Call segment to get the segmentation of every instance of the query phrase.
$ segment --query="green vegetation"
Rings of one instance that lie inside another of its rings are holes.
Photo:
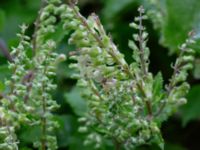
[[[185,140],[182,135],[187,134],[187,130],[188,124],[192,126],[198,125],[197,120],[200,114],[198,109],[199,91],[198,81],[199,77],[199,44],[198,40],[199,36],[198,29],[200,1],[194,0],[184,0],[168,1],[146,0],[140,1],[128,0],[120,1],[116,0],[100,1],[81,1],[77,7],[77,1],[62,2],[58,0],[38,1],[15,0],[11,1],[3,1],[0,7],[0,95],[0,150],[27,150],[36,149],[45,150],[68,149],[72,150],[105,149],[124,149],[128,150],[159,149],[179,150],[188,149],[199,149],[198,145],[189,138]],[[97,11],[101,19],[94,13],[89,10]],[[190,76],[187,80],[189,70]],[[175,126],[172,121],[176,122]],[[186,143],[181,142],[186,140]]]

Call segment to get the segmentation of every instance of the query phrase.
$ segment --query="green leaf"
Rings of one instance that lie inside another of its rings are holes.
[[[194,29],[197,34],[199,34],[200,28],[200,1],[198,0],[163,0],[162,3],[159,1],[154,1],[155,4],[153,6],[155,7],[151,7],[153,2],[149,0],[145,0],[145,6],[147,7],[149,12],[155,11],[151,17],[150,17],[154,24],[154,26],[158,26],[159,21],[159,25],[158,29],[160,29],[161,35],[161,43],[165,46],[169,48],[171,53],[175,52],[178,50],[178,46],[185,41],[185,40],[188,36],[188,33]],[[162,16],[158,17],[157,16],[157,14],[159,14]],[[156,21],[155,18],[157,18],[158,19]]]
[[[195,28],[199,28],[199,23],[200,17],[199,12],[200,14],[200,1],[198,0],[167,0],[166,3],[167,16],[166,17],[164,20],[163,33],[163,40],[162,42],[172,50],[176,50],[178,45],[179,45],[184,42],[184,41],[187,37],[188,33],[189,32]]]
[[[69,32],[69,30],[63,30],[62,25],[60,22],[56,27],[55,32],[54,33],[50,33],[47,35],[47,39],[53,39],[56,43],[60,43],[63,39]]]
[[[183,122],[183,125],[185,125],[190,121],[195,119],[199,119],[200,117],[200,108],[199,110],[200,102],[200,85],[195,85],[197,86],[193,86],[190,91],[187,97],[188,99],[188,103],[181,108],[181,110],[180,110]]]
[[[161,150],[164,150],[164,145],[165,147],[164,142],[164,141],[162,137],[159,133],[158,133],[154,135],[154,141],[152,142],[155,142]]]
[[[27,0],[22,3],[21,1],[17,0],[14,0],[10,1],[6,1],[1,3],[0,8],[5,11],[5,18],[4,27],[1,33],[1,35],[6,42],[8,42],[13,39],[16,39],[16,33],[18,33],[20,29],[19,26],[20,25],[23,23],[30,24],[36,19],[37,15],[38,8],[40,7],[40,2],[39,0],[31,1],[27,1]],[[25,8],[27,9],[24,9]]]
[[[28,143],[26,144],[30,143],[34,143],[33,142],[41,140],[39,138],[41,135],[41,130],[40,126],[32,126],[31,129],[28,127],[24,127],[22,128],[19,136],[21,142],[22,140],[23,142],[24,143]]]
[[[161,72],[160,72],[154,77],[153,86],[153,99],[156,100],[160,100],[162,98],[163,94],[160,94],[164,92],[162,92],[163,88],[163,78]]]
[[[4,91],[5,87],[3,83],[0,81],[0,92]]]
[[[72,92],[68,93],[65,95],[66,99],[66,100],[73,109],[73,110],[75,113],[75,114],[80,116],[84,115],[85,111],[86,113],[87,108],[85,100],[81,98],[83,97],[80,96],[81,89],[77,87],[75,87],[70,91]]]
[[[75,116],[69,115],[64,115],[60,116],[56,115],[55,117],[54,115],[55,120],[59,123],[60,126],[59,129],[56,130],[56,132],[58,140],[58,146],[61,147],[65,147],[70,145],[71,139],[74,132],[76,132],[78,127],[77,118],[73,117]]]

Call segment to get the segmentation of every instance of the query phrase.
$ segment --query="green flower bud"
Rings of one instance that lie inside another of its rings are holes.
[[[184,62],[190,62],[194,61],[194,56],[183,56],[183,58],[182,58]]]
[[[40,20],[44,20],[48,18],[50,14],[49,12],[45,11],[41,13]]]
[[[135,29],[139,29],[139,26],[135,23],[134,22],[130,24],[130,28],[131,27]]]
[[[87,127],[79,127],[78,131],[81,133],[86,133],[88,131]]]

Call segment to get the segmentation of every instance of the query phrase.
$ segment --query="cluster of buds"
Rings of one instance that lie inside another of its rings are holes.
[[[79,8],[75,5],[76,1],[70,1],[69,5],[65,4],[61,4],[61,0],[49,0],[44,8],[39,12],[39,16],[36,22],[36,30],[31,44],[30,37],[25,36],[26,25],[21,27],[22,33],[18,35],[20,38],[19,46],[12,51],[14,61],[8,65],[13,71],[11,79],[6,82],[9,88],[10,88],[1,101],[0,110],[1,113],[0,118],[1,122],[0,133],[0,148],[5,149],[14,150],[18,149],[15,131],[22,123],[29,126],[40,126],[41,136],[39,141],[35,141],[34,146],[42,150],[57,150],[56,137],[52,135],[53,131],[57,124],[53,119],[52,111],[58,107],[55,101],[52,99],[51,92],[57,87],[53,82],[57,63],[66,59],[63,54],[59,55],[53,52],[56,48],[56,42],[52,40],[50,35],[55,32],[57,24],[60,20],[64,30],[73,31],[69,39],[69,44],[74,45],[77,49],[70,54],[70,58],[76,61],[69,66],[77,71],[72,77],[79,79],[77,85],[83,88],[82,95],[87,101],[88,111],[78,120],[85,125],[79,128],[80,132],[88,133],[84,143],[88,145],[93,143],[95,148],[100,148],[106,139],[112,140],[117,150],[122,147],[128,150],[133,149],[139,145],[150,143],[156,143],[162,148],[165,146],[159,129],[161,122],[174,112],[179,105],[186,102],[185,96],[190,86],[186,83],[187,71],[193,67],[192,63],[194,51],[188,47],[194,42],[191,36],[180,48],[181,52],[173,67],[174,71],[168,85],[164,86],[161,72],[154,76],[149,70],[149,49],[147,46],[148,35],[143,24],[143,20],[147,19],[143,6],[139,8],[139,16],[135,18],[135,23],[131,23],[130,26],[139,31],[137,34],[133,34],[133,40],[129,40],[129,46],[133,51],[133,61],[130,65],[125,61],[124,56],[113,42],[111,37],[107,35],[97,15],[92,14],[87,18],[83,17],[79,12]],[[27,50],[33,50],[33,56],[28,55]]]
[[[0,119],[1,120],[0,127],[0,149],[14,150],[18,150],[18,143],[17,137],[15,133],[22,125],[32,127],[36,126],[40,126],[41,137],[39,137],[40,141],[35,141],[34,146],[42,150],[47,150],[45,149],[53,150],[57,150],[57,143],[56,136],[52,134],[54,133],[54,128],[58,127],[57,121],[55,121],[51,112],[58,108],[56,101],[52,99],[51,92],[56,89],[56,85],[54,83],[54,78],[56,74],[56,65],[60,62],[65,60],[65,55],[53,52],[56,48],[56,43],[49,36],[50,33],[55,32],[56,26],[56,22],[55,11],[57,7],[56,5],[61,2],[58,0],[50,0],[45,7],[41,9],[39,17],[36,23],[36,30],[31,43],[31,38],[25,35],[25,33],[27,28],[26,24],[21,26],[21,33],[16,35],[21,39],[19,45],[15,48],[13,48],[11,54],[13,58],[13,62],[9,63],[9,67],[12,71],[11,79],[5,82],[8,88],[3,95],[3,99],[1,99],[0,112],[1,112]],[[32,52],[32,55],[29,54]]]
[[[76,63],[71,64],[70,67],[78,71],[73,77],[78,78],[78,86],[83,87],[82,96],[87,99],[88,111],[79,121],[85,124],[85,126],[81,126],[79,130],[80,132],[89,133],[84,144],[94,144],[95,148],[99,148],[103,142],[105,138],[112,139],[118,148],[123,146],[127,149],[132,149],[139,145],[147,143],[156,143],[162,148],[165,146],[159,129],[161,123],[178,108],[179,105],[185,102],[185,96],[188,91],[189,85],[186,83],[187,71],[192,68],[193,52],[188,46],[194,42],[191,37],[180,47],[181,53],[175,62],[174,73],[170,82],[165,90],[161,73],[159,73],[155,76],[148,70],[149,62],[149,56],[150,52],[148,47],[147,47],[148,35],[143,24],[143,20],[148,19],[142,6],[138,9],[139,13],[139,16],[135,18],[135,22],[130,24],[130,26],[139,31],[137,34],[133,34],[134,41],[130,40],[129,42],[129,46],[133,51],[133,62],[129,66],[122,55],[111,39],[106,33],[102,26],[98,17],[94,14],[90,15],[88,18],[84,18],[79,12],[78,8],[72,3],[68,6],[65,6],[70,13],[70,15],[65,12],[63,15],[66,22],[64,22],[64,29],[70,29],[74,30],[68,43],[76,46],[77,50],[71,53],[71,59],[76,60]]]

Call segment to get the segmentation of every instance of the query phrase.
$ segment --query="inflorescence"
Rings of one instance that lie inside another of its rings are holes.
[[[150,51],[147,46],[148,36],[142,21],[148,19],[142,6],[138,9],[139,15],[130,26],[138,31],[129,42],[129,46],[133,51],[133,61],[130,65],[125,60],[124,55],[120,52],[110,36],[106,34],[98,16],[93,13],[87,18],[82,16],[74,2],[70,1],[69,5],[65,4],[61,4],[60,0],[49,0],[44,8],[39,12],[39,16],[36,22],[36,29],[32,38],[25,35],[27,25],[21,25],[21,34],[18,34],[20,41],[19,45],[15,48],[13,48],[11,53],[14,61],[9,63],[9,67],[13,72],[11,78],[5,82],[8,88],[1,100],[0,114],[0,149],[17,150],[19,142],[15,133],[20,127],[23,124],[30,126],[40,126],[42,134],[39,141],[35,141],[34,146],[42,150],[53,150],[57,149],[56,138],[52,133],[57,124],[53,119],[52,111],[58,107],[57,103],[52,98],[51,91],[55,90],[56,86],[53,81],[55,74],[56,64],[61,61],[65,60],[65,55],[53,52],[56,48],[56,42],[50,38],[49,33],[54,33],[59,20],[63,25],[63,29],[73,31],[69,39],[69,44],[74,45],[77,49],[69,54],[71,59],[76,61],[69,66],[77,71],[72,77],[79,79],[77,85],[83,88],[81,95],[87,100],[88,111],[79,120],[83,125],[79,127],[79,132],[88,133],[83,144],[89,145],[91,144],[98,149],[106,139],[112,140],[116,148],[133,149],[139,145],[151,143],[156,143],[162,148],[165,146],[159,129],[162,122],[180,106],[186,102],[185,96],[189,89],[189,85],[186,81],[187,73],[193,67],[192,63],[194,59],[194,52],[189,46],[194,43],[193,37],[189,37],[184,44],[180,45],[180,54],[173,66],[174,72],[170,80],[168,85],[163,85],[162,73],[158,73],[155,77],[149,70],[149,57]],[[29,56],[32,50],[32,56]]]

